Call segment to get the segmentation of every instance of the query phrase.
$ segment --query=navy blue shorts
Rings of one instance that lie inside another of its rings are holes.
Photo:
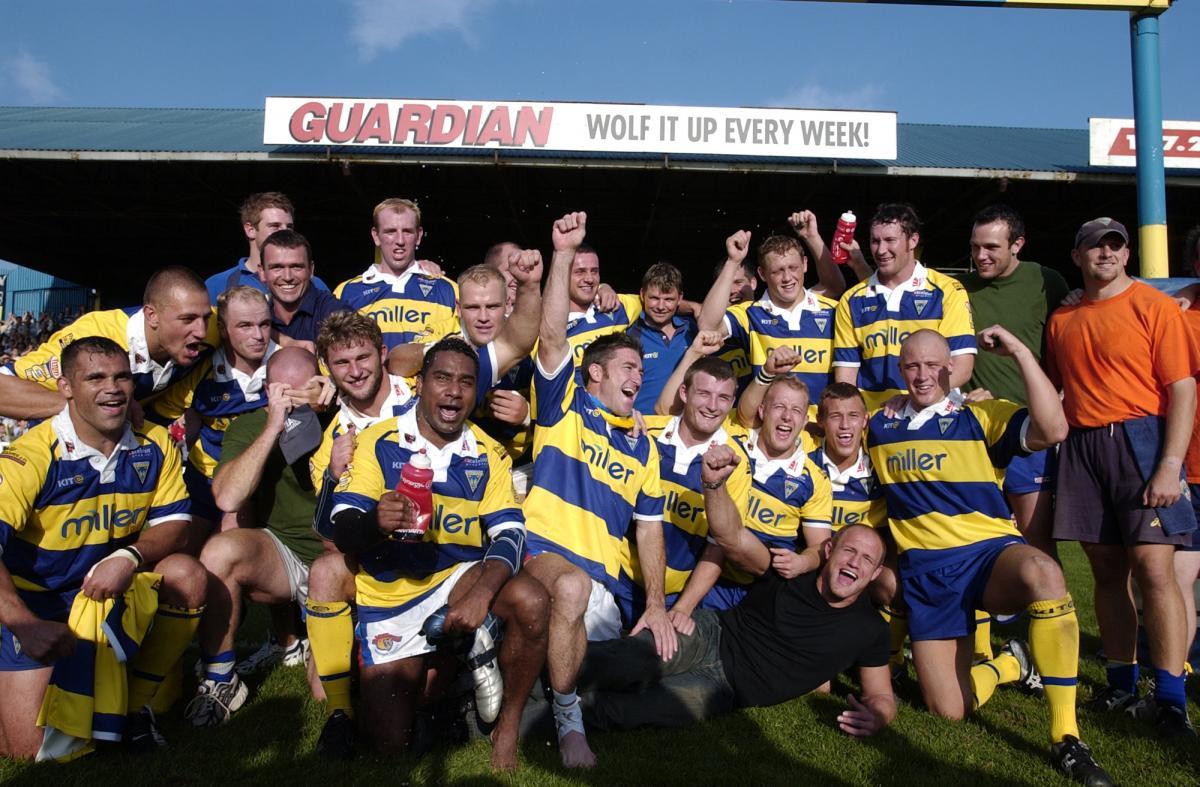
[[[901,554],[900,573],[905,602],[909,605],[909,635],[913,641],[955,639],[967,636],[975,630],[975,611],[979,609],[985,589],[995,562],[1004,549],[1013,545],[1026,543],[1024,539],[1016,536],[1005,536],[961,547],[936,551],[946,554],[929,568],[913,570]],[[931,550],[921,550],[928,555]]]
[[[1016,456],[1011,459],[1006,472],[1003,489],[1006,494],[1021,495],[1044,491],[1054,492],[1057,472],[1057,452],[1054,447],[1023,456]]]
[[[26,655],[21,651],[19,642],[8,628],[0,626],[0,671],[19,671],[43,668],[49,666],[36,661]]]

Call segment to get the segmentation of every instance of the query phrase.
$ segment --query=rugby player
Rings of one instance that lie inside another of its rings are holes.
[[[1067,425],[1058,393],[1027,346],[1001,326],[991,326],[980,333],[979,342],[985,349],[1013,357],[1025,382],[1028,409],[1000,399],[962,405],[950,395],[956,360],[945,337],[925,328],[904,339],[898,358],[902,384],[909,392],[909,402],[895,416],[880,410],[868,422],[868,451],[886,495],[890,528],[899,551],[899,569],[904,598],[910,609],[909,626],[914,661],[925,703],[934,714],[957,720],[986,703],[999,683],[1018,681],[1028,684],[1038,671],[1049,703],[1051,758],[1057,768],[1071,778],[1090,784],[1112,783],[1079,738],[1075,712],[1079,635],[1074,605],[1059,565],[1043,552],[1025,543],[1016,529],[996,476],[1014,456],[1048,448],[1066,437]],[[975,609],[1004,614],[1028,611],[1030,649],[1015,639],[994,659],[971,668]]]
[[[628,332],[642,345],[643,381],[634,408],[643,413],[653,412],[657,401],[669,378],[695,337],[698,330],[695,320],[681,315],[679,309],[683,295],[683,280],[680,270],[669,263],[661,262],[650,267],[643,276],[640,291],[641,313],[632,323]]]
[[[452,318],[457,298],[455,285],[426,263],[415,258],[423,236],[420,208],[411,199],[387,198],[374,207],[371,237],[378,251],[378,260],[361,274],[338,285],[333,293],[347,305],[379,323],[388,350],[413,341],[430,325]]]
[[[877,268],[874,274],[847,290],[837,305],[832,376],[836,381],[854,384],[862,391],[868,407],[876,408],[904,389],[898,366],[899,345],[906,336],[920,329],[933,329],[947,337],[955,362],[950,384],[953,389],[965,384],[971,377],[977,351],[967,295],[962,286],[952,278],[924,266],[915,256],[920,240],[920,222],[913,207],[902,204],[882,204],[870,222],[871,251]]]
[[[493,737],[492,768],[499,770],[516,769],[519,717],[545,659],[548,598],[540,584],[519,569],[524,549],[524,518],[512,495],[510,462],[497,444],[466,419],[476,395],[477,355],[464,341],[450,336],[431,347],[417,381],[418,403],[399,417],[387,419],[361,433],[353,460],[334,496],[334,539],[339,549],[358,560],[359,571],[356,577],[365,727],[380,750],[390,754],[406,747],[425,676],[426,656],[436,648],[422,632],[427,619],[446,605],[445,631],[473,637],[491,609],[506,625],[499,660],[505,691]],[[412,527],[417,517],[413,503],[394,491],[404,462],[423,450],[434,466],[434,514],[428,530],[420,543],[405,543],[389,536],[395,529]]]
[[[314,265],[311,246],[304,236],[289,228],[273,233],[262,245],[262,276],[271,297],[273,332],[282,345],[297,344],[312,352],[320,325],[330,314],[351,308],[329,292],[315,287],[313,281]],[[328,394],[332,398],[332,386]]]
[[[44,739],[36,723],[54,663],[74,651],[77,639],[66,622],[78,592],[95,601],[120,597],[129,589],[136,570],[151,570],[162,577],[158,592],[160,606],[150,630],[128,668],[128,721],[108,720],[110,734],[141,750],[164,746],[147,703],[189,643],[203,609],[206,573],[195,558],[178,552],[190,518],[179,453],[164,429],[151,425],[135,430],[128,423],[135,387],[126,348],[106,337],[79,337],[55,352],[63,368],[56,385],[66,403],[60,412],[30,430],[0,455],[0,697],[0,756],[33,759]]]
[[[534,434],[534,466],[532,486],[524,505],[530,533],[527,569],[551,594],[548,667],[561,758],[566,767],[592,767],[596,759],[588,745],[574,685],[587,640],[619,637],[623,623],[615,597],[629,588],[620,575],[626,536],[633,518],[647,606],[632,632],[651,629],[661,658],[668,659],[676,650],[676,637],[664,603],[663,504],[657,448],[648,435],[631,436],[633,405],[642,380],[641,348],[623,333],[602,337],[588,345],[577,377],[567,330],[569,313],[575,304],[570,293],[574,257],[585,235],[586,213],[571,213],[556,221],[553,232],[554,254],[545,289],[534,384],[538,405]]]
[[[113,340],[127,352],[134,383],[132,418],[135,423],[141,420],[141,404],[180,378],[217,342],[209,327],[210,306],[204,284],[192,270],[178,266],[167,266],[153,273],[146,284],[142,307],[89,312],[55,333],[45,343],[0,370],[0,416],[23,419],[49,418],[62,410],[65,401],[55,383],[61,372],[61,352],[71,341],[86,336],[101,336]]]

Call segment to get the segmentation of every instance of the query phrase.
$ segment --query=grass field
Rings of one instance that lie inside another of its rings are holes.
[[[1047,714],[1042,700],[1003,688],[972,721],[954,724],[934,718],[922,710],[916,696],[902,696],[899,715],[891,729],[864,743],[849,739],[832,726],[844,702],[838,696],[813,696],[771,708],[744,711],[685,730],[651,730],[592,736],[601,765],[591,772],[567,774],[557,766],[557,752],[548,739],[524,740],[522,770],[515,776],[493,777],[488,770],[489,747],[481,741],[466,747],[440,747],[421,759],[361,757],[349,765],[326,763],[312,753],[324,716],[321,708],[309,698],[301,669],[277,669],[256,689],[251,702],[224,727],[196,732],[182,725],[180,706],[164,720],[163,730],[172,746],[162,753],[139,759],[108,752],[70,764],[33,766],[0,762],[0,780],[7,784],[65,785],[320,784],[364,783],[398,785],[436,783],[497,784],[789,784],[848,785],[939,783],[943,785],[1069,785],[1050,768],[1047,758]],[[1125,717],[1103,717],[1080,713],[1081,732],[1101,762],[1121,785],[1200,785],[1200,743],[1158,743],[1151,729]],[[1091,599],[1091,580],[1082,553],[1075,544],[1062,549],[1069,582],[1078,603],[1082,630],[1081,699],[1103,684],[1103,668],[1093,655],[1099,647]],[[1199,719],[1197,682],[1189,683],[1192,719]],[[998,627],[996,640],[1015,631]]]

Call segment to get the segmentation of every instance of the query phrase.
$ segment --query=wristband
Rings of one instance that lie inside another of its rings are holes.
[[[140,567],[145,561],[144,557],[138,549],[134,545],[130,545],[123,548],[123,550],[132,554],[136,560],[135,567]]]
[[[760,368],[756,375],[756,381],[765,386],[768,386],[776,380],[778,376],[765,373],[764,369]]]
[[[723,485],[724,481],[720,481],[716,482],[702,482],[702,486],[706,489],[713,490],[719,489]]]

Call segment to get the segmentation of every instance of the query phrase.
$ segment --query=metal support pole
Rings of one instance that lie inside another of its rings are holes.
[[[1138,206],[1140,273],[1145,278],[1164,278],[1169,276],[1164,167],[1162,140],[1163,122],[1161,100],[1158,15],[1134,14],[1131,23],[1131,44],[1136,145],[1136,175]]]

